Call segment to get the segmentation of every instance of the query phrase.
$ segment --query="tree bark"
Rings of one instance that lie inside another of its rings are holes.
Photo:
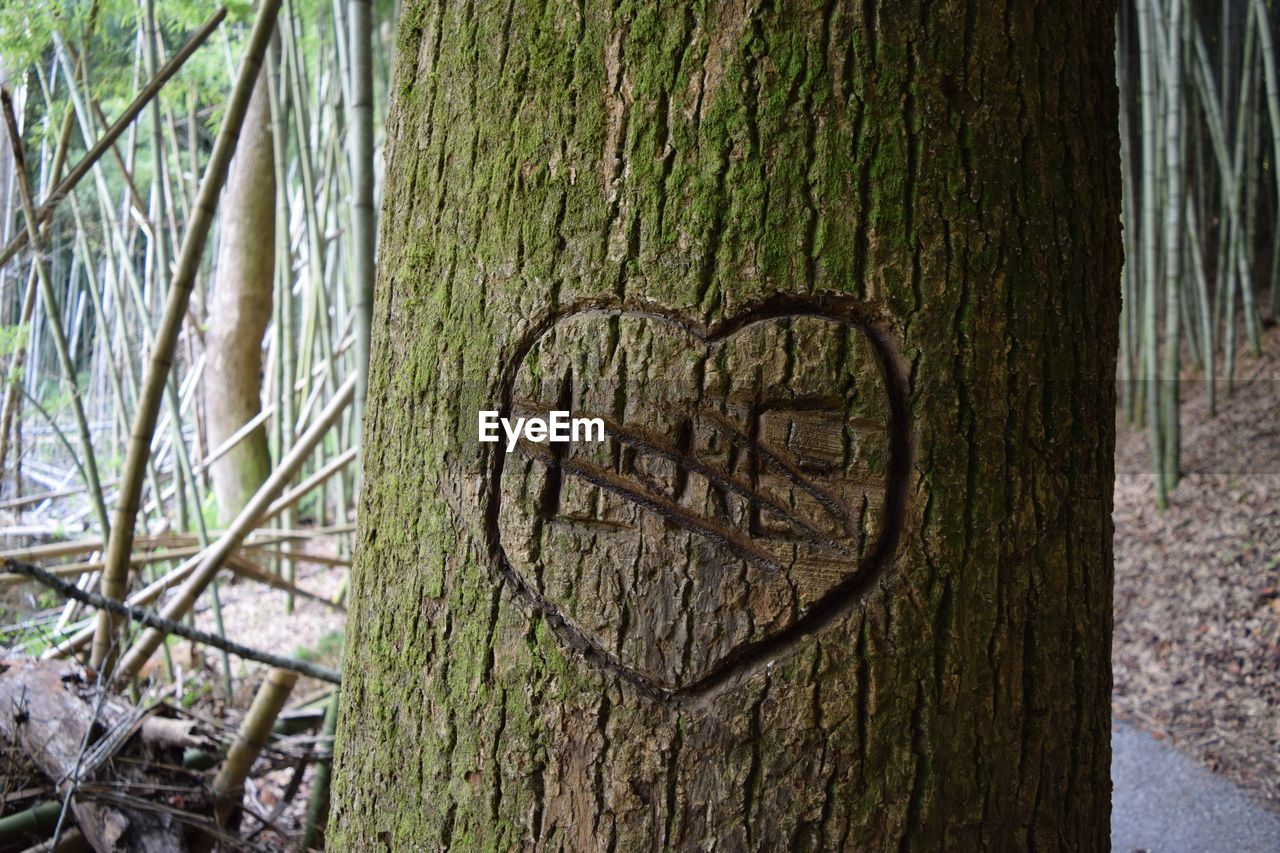
[[[216,280],[209,303],[204,394],[210,445],[215,448],[261,412],[262,339],[271,318],[275,249],[275,178],[266,74],[259,74],[239,142],[229,171],[216,270]],[[271,466],[265,426],[260,426],[211,466],[212,478],[222,520],[234,518],[269,475]]]
[[[336,759],[334,840],[342,847],[509,849],[1108,849],[1113,449],[1120,245],[1113,6],[933,2],[526,5],[514,3],[411,2],[400,22],[363,455],[365,474]],[[519,446],[476,442],[477,409],[515,416],[561,408],[604,420],[607,441]]]

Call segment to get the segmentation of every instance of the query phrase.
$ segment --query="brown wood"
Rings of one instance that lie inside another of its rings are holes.
[[[579,4],[474,3],[409,2],[400,21],[363,453],[365,472],[336,756],[334,840],[345,848],[622,850],[695,849],[1105,850],[1109,847],[1111,496],[1120,239],[1113,5],[958,2]],[[478,409],[515,417],[557,409],[603,418],[611,436],[602,444],[525,443],[513,453],[476,439]]]

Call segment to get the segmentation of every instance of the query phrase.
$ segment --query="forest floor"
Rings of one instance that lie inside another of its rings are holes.
[[[1183,477],[1163,514],[1156,507],[1147,434],[1120,422],[1117,441],[1115,507],[1114,687],[1113,713],[1179,748],[1198,762],[1236,782],[1273,809],[1280,808],[1280,417],[1280,329],[1271,329],[1261,357],[1242,355],[1231,395],[1219,394],[1217,415],[1209,416],[1203,380],[1183,381]]]
[[[286,613],[286,593],[249,582],[223,583],[220,592],[225,636],[254,647],[339,669],[345,614],[314,601],[297,599],[292,613]],[[266,753],[246,783],[245,795],[255,813],[272,816],[271,822],[279,831],[267,830],[253,839],[255,844],[267,850],[291,850],[303,829],[316,764],[306,765],[300,782],[291,790],[296,766],[283,766]],[[186,703],[209,718],[237,720],[252,701],[268,670],[267,666],[232,656],[233,698],[229,705],[221,688],[222,659],[216,651],[183,643],[177,647],[184,654],[174,656],[181,662],[194,663],[197,670],[185,692]],[[299,565],[296,581],[301,588],[326,598],[336,594],[346,569]],[[332,686],[306,676],[298,678],[287,706],[295,708],[330,691]],[[196,615],[196,626],[210,632],[216,628],[212,610],[204,605]]]

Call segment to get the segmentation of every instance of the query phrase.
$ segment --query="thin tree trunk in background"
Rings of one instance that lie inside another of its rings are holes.
[[[215,283],[210,293],[205,348],[204,397],[210,444],[218,446],[261,412],[263,336],[270,322],[273,302],[276,204],[272,128],[267,92],[268,76],[260,73],[229,174],[223,202]],[[270,473],[271,462],[265,426],[260,426],[212,465],[212,480],[222,520],[233,519]]]
[[[345,656],[330,838],[338,849],[1109,850],[1111,515],[1121,240],[1113,4],[1070,2],[1047,13],[1032,4],[907,0],[802,4],[415,3],[400,18],[365,439],[365,480]],[[605,419],[608,441],[504,448],[475,440],[478,408],[513,416],[564,408]]]
[[[1159,368],[1161,375],[1160,406],[1162,452],[1158,464],[1163,465],[1163,487],[1170,491],[1177,486],[1180,473],[1180,424],[1179,405],[1180,383],[1180,297],[1182,286],[1183,230],[1183,152],[1185,133],[1182,121],[1183,101],[1182,87],[1184,34],[1182,21],[1183,0],[1170,0],[1168,27],[1168,52],[1165,65],[1167,88],[1163,141],[1165,148],[1166,182],[1165,191],[1163,261],[1165,325],[1164,330],[1164,362]]]
[[[352,200],[352,253],[355,278],[356,346],[357,385],[355,407],[355,425],[360,430],[367,393],[370,331],[374,279],[375,213],[373,204],[374,176],[372,44],[370,28],[371,0],[353,0],[349,3],[351,67],[350,91],[351,95],[350,119]]]

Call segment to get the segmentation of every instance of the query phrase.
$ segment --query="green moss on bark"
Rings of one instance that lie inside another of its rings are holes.
[[[364,456],[366,470],[335,777],[336,842],[346,847],[645,849],[655,847],[1104,849],[1108,845],[1112,405],[1120,253],[1111,6],[998,6],[979,2],[591,4],[489,3],[409,3],[400,27]],[[665,709],[567,649],[493,571],[482,517],[488,456],[474,441],[475,411],[498,391],[498,370],[535,317],[589,296],[649,301],[710,324],[769,294],[852,293],[891,331],[910,382],[913,458],[903,538],[887,577],[860,605],[784,659],[693,709]]]

